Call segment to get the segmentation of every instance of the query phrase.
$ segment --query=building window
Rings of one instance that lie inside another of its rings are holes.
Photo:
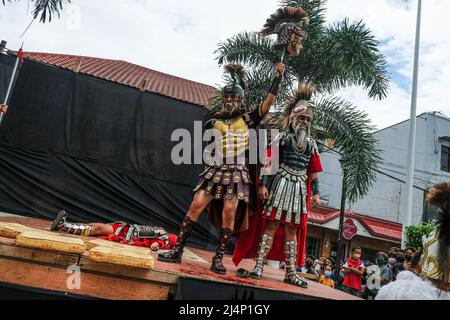
[[[321,240],[319,239],[308,237],[307,236],[306,245],[306,252],[307,256],[312,256],[317,259],[320,258],[321,252]]]
[[[441,156],[441,170],[443,171],[450,172],[450,147],[448,146],[442,145]]]

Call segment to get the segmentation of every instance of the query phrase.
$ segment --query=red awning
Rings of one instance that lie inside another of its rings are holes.
[[[369,216],[354,212],[347,211],[344,216],[347,218],[351,218],[355,219],[363,225],[364,227],[372,236],[394,241],[400,242],[402,237],[402,224]],[[339,219],[340,213],[339,209],[324,206],[312,207],[308,219],[311,223],[323,225],[335,219]]]

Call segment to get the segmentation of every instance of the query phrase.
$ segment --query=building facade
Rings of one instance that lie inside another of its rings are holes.
[[[404,223],[403,211],[406,175],[407,151],[409,132],[409,120],[407,120],[383,129],[375,133],[378,143],[378,147],[382,152],[383,161],[376,181],[366,196],[355,203],[347,206],[352,211],[362,212],[367,215],[398,223]],[[422,113],[417,118],[416,151],[413,200],[413,210],[412,223],[415,224],[435,218],[435,211],[426,204],[425,199],[427,189],[434,184],[444,181],[450,181],[450,118],[436,112]],[[323,152],[321,156],[325,171],[321,174],[321,192],[328,206],[340,208],[341,195],[340,193],[342,176],[337,154],[330,152]]]
[[[382,251],[387,252],[393,247],[399,247],[401,242],[402,230],[402,225],[398,223],[376,218],[350,211],[345,212],[343,239],[340,259],[343,259],[350,256],[351,248],[355,246],[361,247],[362,251],[362,259],[373,263],[377,252]],[[324,257],[336,257],[338,250],[338,235],[340,215],[339,209],[324,206],[312,207],[308,219],[308,225],[306,250],[306,254],[315,258]]]

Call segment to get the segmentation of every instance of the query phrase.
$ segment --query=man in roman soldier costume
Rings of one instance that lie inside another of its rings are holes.
[[[302,84],[293,98],[286,106],[283,115],[282,131],[272,142],[273,148],[268,150],[268,157],[273,165],[274,161],[279,160],[279,165],[275,172],[271,172],[266,168],[262,172],[262,176],[258,193],[259,198],[263,201],[258,212],[252,216],[251,227],[247,232],[241,234],[235,248],[233,260],[237,266],[243,258],[256,257],[256,265],[251,273],[242,269],[238,270],[238,276],[258,279],[262,277],[265,258],[286,262],[284,282],[306,288],[308,283],[296,273],[297,266],[302,266],[304,262],[307,224],[311,193],[313,204],[319,204],[318,173],[322,171],[317,145],[310,135],[311,123],[313,111],[309,104],[313,90],[311,86]]]
[[[98,237],[104,239],[121,243],[126,244],[144,247],[149,247],[152,251],[165,250],[171,249],[175,244],[177,240],[177,236],[166,232],[163,228],[144,225],[130,224],[123,222],[115,222],[111,224],[97,223],[81,224],[83,223],[69,223],[67,220],[67,213],[63,210],[58,213],[56,218],[51,226],[50,230],[57,232],[64,232],[78,235]]]
[[[231,83],[222,89],[223,101],[221,111],[214,114],[214,118],[210,123],[217,134],[216,143],[221,147],[216,149],[215,159],[200,176],[200,181],[194,190],[195,195],[185,218],[182,223],[177,243],[171,251],[159,255],[157,260],[165,262],[181,263],[184,246],[194,230],[201,213],[208,207],[208,218],[216,228],[220,230],[219,240],[216,253],[212,260],[211,270],[219,274],[227,274],[222,262],[224,253],[233,234],[244,231],[248,228],[248,206],[250,202],[250,182],[248,154],[249,144],[249,129],[256,128],[274,103],[279,90],[284,71],[284,64],[278,63],[276,67],[274,80],[267,96],[260,106],[250,111],[244,104],[247,87],[243,66],[237,64],[225,66],[225,70],[230,73]]]

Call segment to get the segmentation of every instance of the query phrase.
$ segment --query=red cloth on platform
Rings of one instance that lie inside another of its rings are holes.
[[[120,243],[122,244],[133,245],[143,247],[149,247],[155,242],[160,245],[160,250],[169,250],[175,245],[177,240],[177,236],[173,234],[169,234],[169,243],[167,246],[163,240],[156,239],[152,239],[133,237],[130,242],[126,241],[125,237],[129,229],[129,226],[125,226],[118,235],[115,234],[116,230],[124,224],[117,223],[112,225],[114,233],[107,236],[103,236],[99,238]]]
[[[250,258],[255,258],[257,254],[258,246],[263,232],[268,222],[262,218],[263,203],[259,198],[256,212],[251,211],[250,225],[248,230],[240,233],[234,251],[232,259],[236,267],[243,259]],[[298,226],[297,243],[298,252],[297,261],[297,266],[303,266],[305,261],[307,226],[308,219],[307,214],[303,214],[301,218],[300,226]],[[285,259],[283,250],[284,234],[284,223],[281,221],[280,226],[275,235],[273,242],[272,248],[267,257],[268,260],[281,261]],[[322,172],[323,170],[319,155],[313,150],[307,171],[310,174]],[[309,213],[311,193],[311,184],[308,178],[307,183],[307,211]],[[267,149],[267,157],[270,161],[271,155],[271,148]],[[258,190],[261,182],[259,179],[255,184],[256,190]]]

